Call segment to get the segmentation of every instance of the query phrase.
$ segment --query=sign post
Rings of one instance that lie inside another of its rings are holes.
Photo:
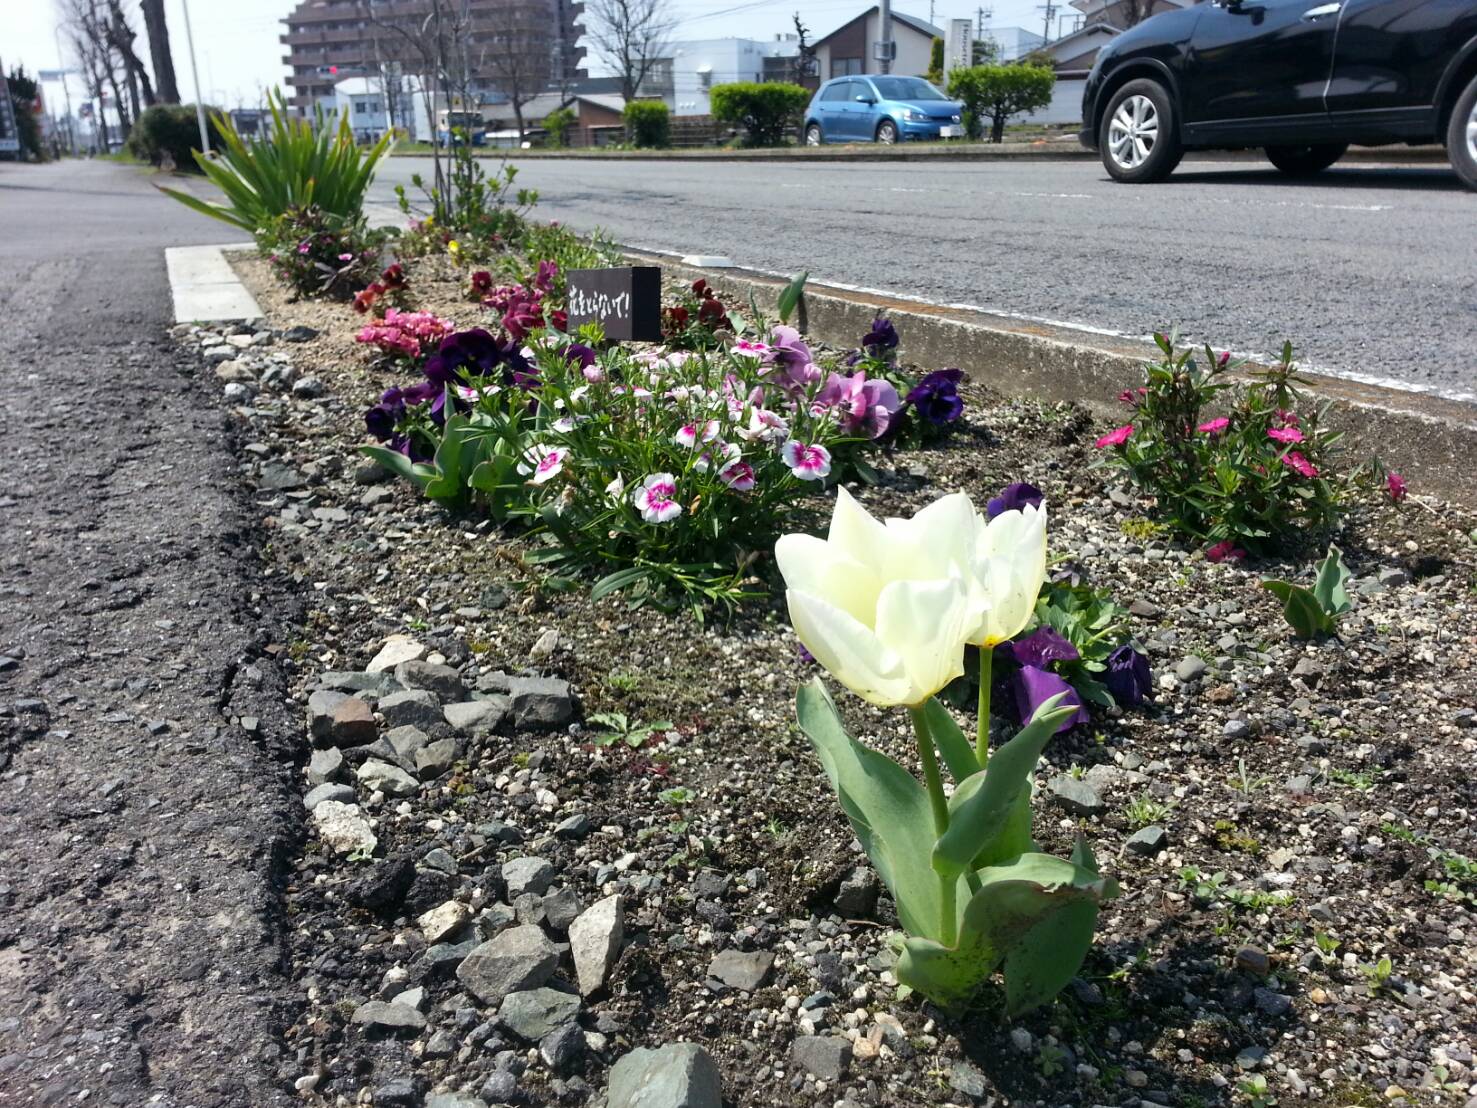
[[[662,338],[661,315],[661,267],[620,267],[616,268],[571,270],[568,275],[568,288],[566,302],[569,332],[573,333],[583,324],[594,322],[601,325],[607,338],[619,341],[659,342]]]
[[[12,101],[4,81],[4,66],[0,63],[0,152],[18,154],[20,150],[19,132]]]
[[[956,68],[967,68],[972,64],[974,35],[975,29],[973,21],[966,19],[951,19],[947,27],[944,62],[944,85],[947,89],[949,73]]]

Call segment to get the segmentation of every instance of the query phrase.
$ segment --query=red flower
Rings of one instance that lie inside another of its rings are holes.
[[[1235,564],[1244,561],[1247,556],[1246,551],[1237,546],[1234,541],[1227,539],[1207,549],[1206,554],[1207,560],[1213,563],[1222,563],[1229,562]]]
[[[1098,449],[1121,446],[1131,437],[1135,429],[1131,424],[1119,427],[1096,440],[1095,445]]]
[[[561,309],[558,309],[548,313],[548,325],[559,332],[567,332],[568,324],[568,319],[567,312]]]
[[[1290,451],[1280,459],[1300,475],[1306,478],[1316,478],[1319,473],[1318,469],[1300,453],[1296,451]]]
[[[1280,443],[1287,444],[1299,443],[1304,441],[1304,435],[1295,427],[1280,427],[1276,428],[1269,428],[1267,432],[1268,437]]]
[[[386,290],[384,286],[376,282],[371,284],[355,296],[353,303],[354,311],[361,313],[368,313],[375,303]]]
[[[706,298],[701,303],[698,310],[698,323],[711,328],[720,328],[726,324],[726,313],[722,305],[718,300],[711,298]]]
[[[489,271],[483,270],[472,272],[470,279],[472,292],[479,296],[485,296],[490,293],[493,288],[493,278]]]
[[[385,290],[400,290],[406,288],[407,282],[402,265],[398,263],[393,263],[384,270],[380,276],[380,281]]]
[[[1386,478],[1386,488],[1393,502],[1399,503],[1405,499],[1408,491],[1407,483],[1401,475],[1395,472],[1389,472]]]

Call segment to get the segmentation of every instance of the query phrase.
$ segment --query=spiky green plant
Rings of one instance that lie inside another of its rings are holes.
[[[193,156],[208,180],[225,195],[226,204],[215,204],[161,185],[162,191],[196,211],[256,234],[275,218],[293,210],[314,206],[327,214],[353,221],[361,216],[364,197],[378,162],[392,143],[388,133],[370,148],[360,150],[344,113],[335,128],[328,125],[321,107],[316,107],[312,121],[289,117],[279,91],[268,96],[272,125],[265,136],[245,140],[229,117],[217,111],[212,117],[225,147],[215,159],[196,151]]]

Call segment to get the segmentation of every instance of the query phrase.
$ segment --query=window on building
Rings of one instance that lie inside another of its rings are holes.
[[[842,76],[865,73],[863,59],[858,57],[831,58],[831,77]]]

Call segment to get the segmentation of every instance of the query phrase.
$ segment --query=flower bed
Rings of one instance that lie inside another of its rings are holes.
[[[998,985],[962,1020],[898,992],[891,942],[898,919],[835,805],[812,750],[794,726],[793,690],[813,677],[776,599],[749,600],[727,624],[600,597],[525,560],[541,544],[476,514],[457,517],[363,462],[363,411],[408,372],[372,363],[353,336],[364,324],[342,305],[288,302],[255,260],[241,266],[278,336],[299,325],[323,332],[301,348],[274,341],[221,362],[260,497],[275,573],[302,581],[312,606],[299,639],[276,646],[319,733],[309,773],[355,810],[319,809],[286,895],[305,1003],[288,1032],[299,1085],[310,1096],[418,1104],[431,1090],[478,1094],[485,1103],[583,1103],[604,1090],[629,1049],[692,1040],[714,1058],[731,1104],[1040,1102],[1045,1104],[1462,1103],[1472,1086],[1473,895],[1470,762],[1477,751],[1472,518],[1411,496],[1394,508],[1381,494],[1354,492],[1344,546],[1353,601],[1335,639],[1295,640],[1262,573],[1311,584],[1311,565],[1210,559],[1149,519],[1149,502],[1103,482],[1097,429],[1079,409],[1016,404],[964,384],[967,421],[948,442],[865,456],[875,482],[850,485],[874,515],[905,517],[955,489],[1017,508],[1035,487],[1049,506],[1054,575],[1109,591],[1148,662],[1151,703],[1134,711],[1087,702],[1088,720],[1049,741],[1038,769],[1035,832],[1044,852],[1066,858],[1080,833],[1122,893],[1104,905],[1088,960],[1057,1002],[1006,1023]],[[917,766],[903,719],[837,696],[847,730],[907,766]],[[432,261],[408,266],[419,309],[470,323],[461,272]],[[513,983],[464,966],[473,941],[518,931],[520,969],[545,968]],[[1076,677],[1060,645],[1045,636],[996,664]],[[385,671],[421,692],[401,695],[365,668],[397,656],[413,662]],[[799,500],[801,530],[821,531],[830,499]],[[1096,675],[1145,685],[1134,660],[1114,671],[1106,654]],[[619,895],[620,940],[594,909]],[[576,947],[544,958],[536,936]],[[643,480],[647,509],[668,496]]]

